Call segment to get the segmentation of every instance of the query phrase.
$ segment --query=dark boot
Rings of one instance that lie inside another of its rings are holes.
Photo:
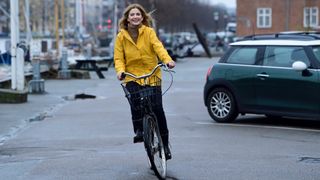
[[[167,160],[173,159],[172,158],[171,152],[169,146],[169,142],[168,138],[169,139],[168,135],[162,135],[161,138],[162,136],[163,145],[164,143],[164,148],[166,159]]]
[[[170,149],[168,145],[165,145],[164,148],[166,160],[168,160],[172,159],[172,157]]]
[[[142,130],[138,129],[136,132],[136,134],[133,139],[134,144],[135,143],[138,143],[143,142],[143,134]]]
[[[133,128],[134,128],[135,135],[133,139],[133,142],[136,143],[143,142],[143,132],[142,128],[143,130],[142,126],[143,128],[142,124],[142,120],[141,118],[139,119],[134,119],[132,120],[133,124]]]

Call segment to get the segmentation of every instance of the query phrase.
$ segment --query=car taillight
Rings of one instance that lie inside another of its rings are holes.
[[[206,76],[206,80],[207,80],[210,74],[213,67],[210,67],[207,72]]]

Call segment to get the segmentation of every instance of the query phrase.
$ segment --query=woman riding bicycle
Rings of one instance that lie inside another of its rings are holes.
[[[120,80],[124,80],[128,89],[141,88],[142,82],[136,81],[129,77],[123,78],[122,73],[127,72],[140,76],[149,73],[158,63],[158,58],[171,69],[175,67],[175,63],[169,55],[154,31],[151,27],[152,18],[140,4],[130,4],[125,10],[119,23],[120,29],[115,42],[114,53],[114,57],[115,69],[117,73],[117,78]],[[166,119],[162,104],[162,96],[160,95],[156,98],[160,105],[154,108],[154,113],[156,114],[161,135],[164,145],[167,160],[171,158],[171,153],[169,147],[169,131],[168,131]],[[142,116],[140,112],[136,110],[135,106],[139,106],[139,104],[130,104],[134,132],[135,134],[134,143],[143,141],[143,131]],[[159,68],[153,76],[161,77],[161,72]]]

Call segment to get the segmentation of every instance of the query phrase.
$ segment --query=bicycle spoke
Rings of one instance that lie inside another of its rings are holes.
[[[164,179],[166,176],[166,161],[164,152],[164,148],[163,146],[161,137],[155,120],[152,116],[148,116],[148,118],[145,118],[144,125],[144,129],[145,133],[147,133],[144,140],[145,140],[145,145],[149,158],[152,168],[155,173],[159,178]]]
[[[157,124],[157,120],[155,114],[154,116],[153,108],[157,106],[161,105],[161,101],[158,101],[156,97],[163,95],[168,91],[171,86],[173,82],[173,78],[172,71],[167,66],[163,64],[159,64],[148,74],[138,76],[124,71],[123,75],[129,76],[138,81],[143,80],[144,83],[140,86],[132,86],[128,82],[120,83],[125,93],[125,96],[133,109],[139,111],[143,114],[143,137],[145,149],[146,150],[152,167],[157,177],[161,179],[165,179],[166,175],[166,160],[165,156],[163,143],[160,135],[159,128]],[[171,82],[168,88],[167,88],[162,95],[161,84],[161,78],[156,76],[152,76],[156,71],[156,69],[162,67],[170,74],[171,78]],[[135,105],[138,103],[140,105]]]

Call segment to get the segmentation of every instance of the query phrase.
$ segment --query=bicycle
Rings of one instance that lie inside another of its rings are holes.
[[[122,79],[127,75],[138,81],[142,81],[142,88],[132,89],[134,90],[126,88],[126,83],[120,83],[125,93],[125,95],[131,105],[138,101],[139,106],[135,107],[138,110],[143,114],[143,136],[144,146],[148,156],[151,167],[155,174],[159,179],[166,179],[166,169],[167,167],[163,141],[161,137],[156,115],[153,111],[153,108],[158,105],[156,100],[158,95],[164,95],[168,91],[171,86],[173,81],[172,70],[169,70],[167,66],[161,63],[159,64],[148,74],[140,76],[136,76],[133,74],[126,72],[122,73]],[[161,79],[155,76],[151,77],[156,71],[159,67],[163,67],[165,71],[169,72],[171,76],[171,82],[169,86],[164,93],[161,93]]]

